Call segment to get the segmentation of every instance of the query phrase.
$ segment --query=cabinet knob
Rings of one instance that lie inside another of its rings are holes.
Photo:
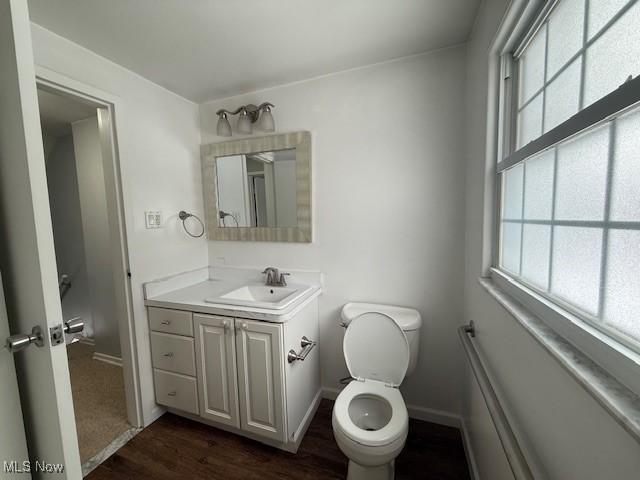
[[[224,320],[222,323],[223,328],[226,333],[229,329],[229,322],[228,320]]]

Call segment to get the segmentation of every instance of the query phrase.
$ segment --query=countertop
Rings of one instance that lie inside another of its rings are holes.
[[[145,305],[155,307],[192,311],[193,312],[242,318],[261,320],[276,323],[283,323],[294,317],[299,311],[311,301],[320,295],[322,289],[318,286],[313,286],[309,292],[295,302],[283,309],[279,310],[238,306],[205,302],[205,298],[211,298],[247,284],[246,281],[210,279],[182,288],[145,299]]]

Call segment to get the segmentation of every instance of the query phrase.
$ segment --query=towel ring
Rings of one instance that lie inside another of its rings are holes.
[[[203,236],[205,232],[205,228],[204,224],[200,218],[194,214],[186,212],[184,210],[179,212],[178,216],[182,222],[183,228],[188,235],[194,238],[198,238]],[[202,230],[199,234],[194,234],[189,231],[185,223],[185,222],[189,217],[193,217],[200,223]]]

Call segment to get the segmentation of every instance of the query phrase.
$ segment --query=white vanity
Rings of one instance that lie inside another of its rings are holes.
[[[286,287],[266,287],[258,270],[213,267],[145,284],[145,296],[148,313],[156,402],[167,407],[171,412],[258,440],[295,453],[319,404],[321,392],[319,354],[318,297],[320,293],[320,275],[315,273],[294,273]]]

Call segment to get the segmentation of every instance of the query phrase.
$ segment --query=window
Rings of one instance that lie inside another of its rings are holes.
[[[515,75],[505,75],[516,89],[503,87],[503,123],[516,128],[502,128],[503,132],[515,131],[514,139],[506,138],[497,169],[500,204],[497,268],[512,278],[635,350],[640,352],[640,77],[640,2],[633,0],[560,0],[549,3],[524,40],[507,61]]]

